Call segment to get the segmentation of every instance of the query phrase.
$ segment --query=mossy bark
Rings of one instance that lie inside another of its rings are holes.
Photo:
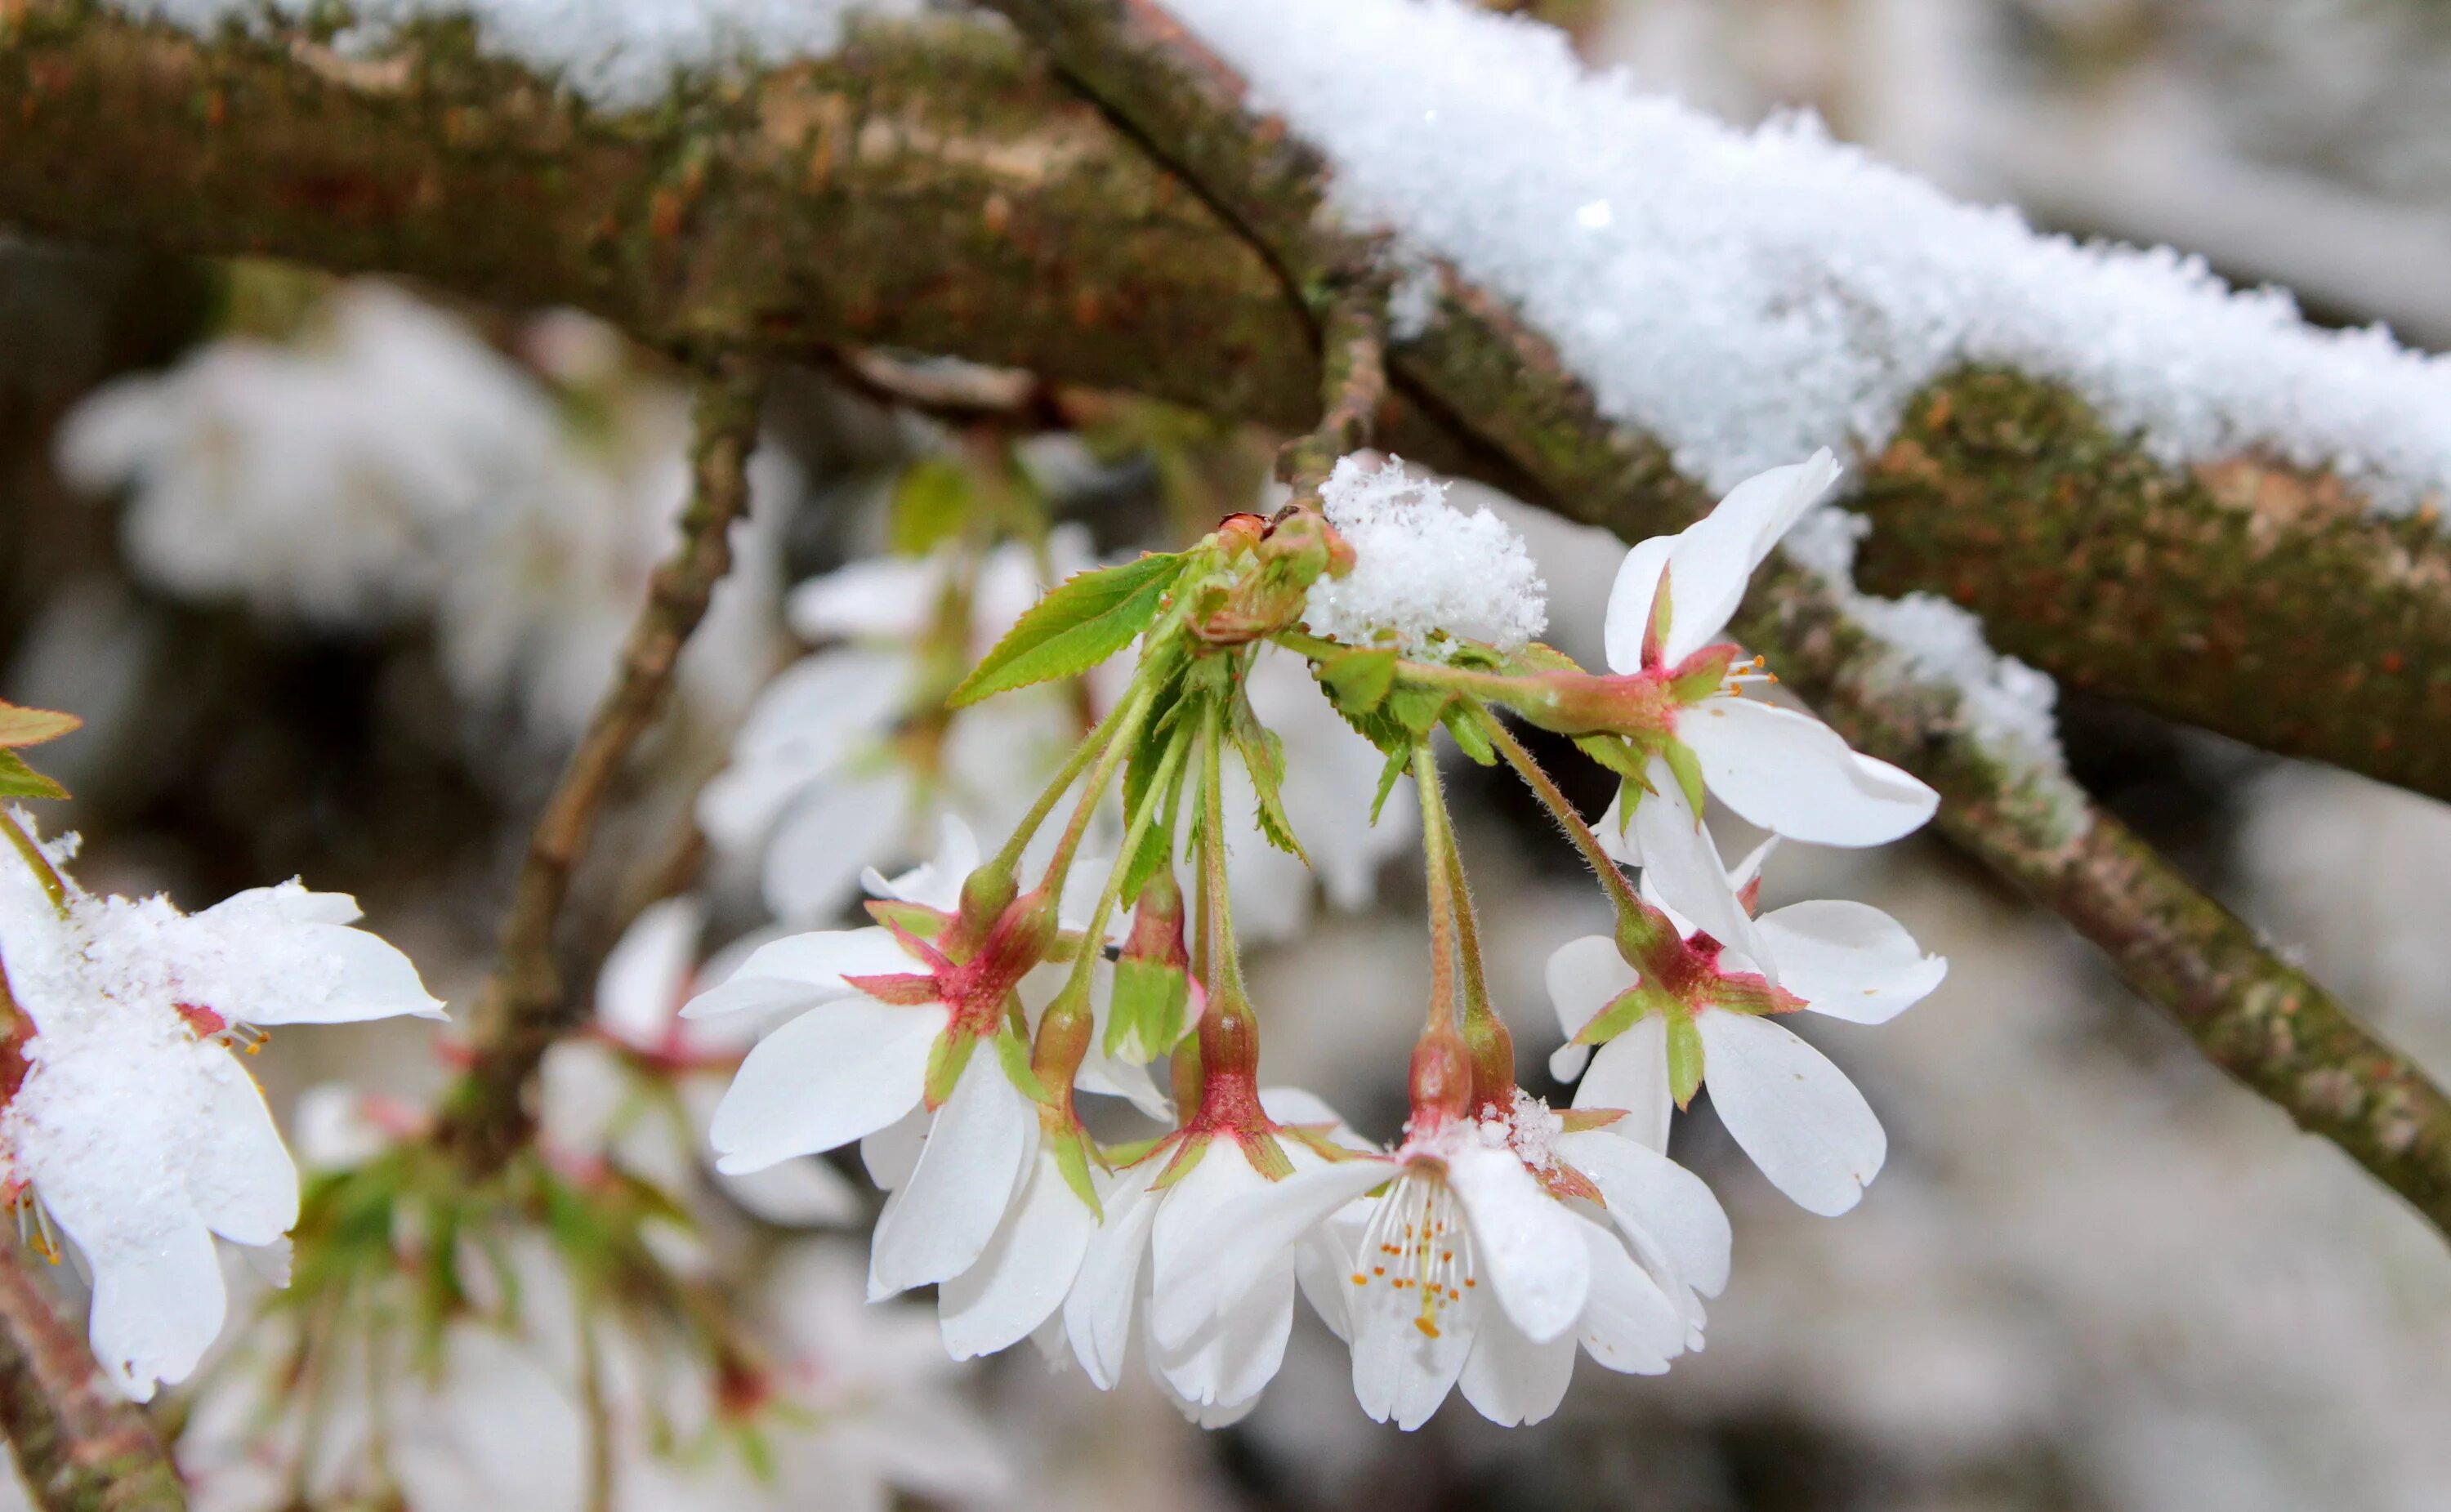
[[[0,1250],[0,1421],[29,1494],[47,1512],[175,1512],[187,1504],[184,1487],[149,1422],[106,1382],[84,1343],[60,1316],[25,1267],[22,1251],[11,1246]]]

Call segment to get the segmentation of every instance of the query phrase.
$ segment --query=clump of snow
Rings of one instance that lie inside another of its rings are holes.
[[[377,54],[413,23],[464,17],[474,23],[480,47],[546,74],[598,106],[622,110],[651,106],[681,77],[772,65],[835,51],[853,14],[915,14],[926,0],[355,0],[346,10],[352,23],[334,38],[336,49],[348,55]],[[230,25],[302,24],[329,14],[325,0],[121,0],[116,8],[138,18],[159,20],[203,36]]]
[[[1170,9],[1250,82],[1254,106],[1278,114],[1335,163],[1335,197],[1350,219],[1392,227],[1403,257],[1443,256],[1466,278],[1512,301],[1592,386],[1606,412],[1664,440],[1680,468],[1715,491],[1818,447],[1878,449],[1916,388],[1960,363],[1999,363],[2070,385],[2169,463],[2263,450],[2302,465],[2333,467],[2390,513],[2408,513],[2451,492],[2451,362],[2402,350],[2381,329],[2324,334],[2305,326],[2283,292],[2232,293],[2199,262],[2171,251],[2089,246],[2034,233],[2013,210],[1970,206],[1831,139],[1814,118],[1787,115],[1746,133],[1634,87],[1626,75],[1587,73],[1556,29],[1454,0],[1168,0]]]
[[[1357,646],[1392,646],[1409,657],[1439,659],[1450,653],[1458,639],[1483,641],[1503,650],[1518,650],[1546,628],[1545,589],[1521,539],[1485,507],[1468,516],[1444,502],[1445,484],[1408,475],[1397,458],[1374,467],[1350,455],[1339,461],[1322,491],[1323,512],[1354,549],[1356,565],[1344,579],[1322,578],[1309,591],[1304,617],[1312,631]]]
[[[1559,1163],[1557,1141],[1564,1131],[1563,1120],[1550,1109],[1546,1101],[1517,1088],[1512,1107],[1507,1116],[1486,1116],[1483,1120],[1484,1137],[1494,1130],[1500,1136],[1493,1142],[1508,1145],[1534,1171],[1552,1171]]]
[[[2003,764],[2011,779],[2048,801],[2057,834],[2071,836],[2081,829],[2087,800],[2068,774],[2054,721],[2056,685],[2049,675],[2014,658],[2001,655],[1988,647],[1979,619],[1946,599],[1921,592],[1892,599],[1863,594],[1853,585],[1853,561],[1856,542],[1869,527],[1869,520],[1826,503],[1811,511],[1792,528],[1782,543],[1789,557],[1823,577],[1850,618],[1884,649],[1886,674],[1904,681],[1944,683],[1956,694],[1963,726],[1993,759]]]

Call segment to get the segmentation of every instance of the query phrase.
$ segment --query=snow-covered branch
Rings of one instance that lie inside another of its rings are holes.
[[[2105,814],[1994,708],[1997,670],[1976,641],[1979,678],[1935,656],[1931,633],[1900,638],[1894,619],[1866,619],[1841,546],[1770,570],[1736,627],[1859,748],[1907,766],[1943,794],[1943,825],[1962,843],[2091,939],[2138,991],[2174,1014],[2207,1054],[2313,1130],[2326,1134],[2451,1232],[2451,1102],[2402,1053],[2375,1038],[2300,972],[2261,948],[2250,930]],[[1245,227],[1302,290],[1328,291],[1338,271],[1369,262],[1373,251],[1335,180],[1347,167],[1248,108],[1244,79],[1185,33],[1177,15],[1148,0],[996,0],[996,7]],[[1447,263],[1435,310],[1392,355],[1399,373],[1585,517],[1613,524],[1631,512],[1629,493],[1676,488],[1676,465],[1651,438],[1629,434],[1572,356],[1505,300],[1467,282]],[[1267,31],[1247,2],[1234,10],[1195,6],[1209,28],[1243,42],[1237,63],[1258,60]],[[1307,33],[1279,39],[1293,52],[1354,41]],[[1422,159],[1442,174],[1454,167],[1433,153]],[[1303,68],[1335,68],[1309,53]],[[1377,100],[1368,79],[1355,97]]]
[[[787,358],[845,341],[964,355],[1069,383],[1127,388],[1299,432],[1314,420],[1319,354],[1273,269],[1193,194],[1016,53],[1010,37],[961,21],[853,24],[839,51],[740,79],[692,79],[664,110],[635,112],[637,81],[589,100],[495,52],[484,32],[419,22],[345,56],[301,26],[200,37],[62,0],[34,0],[0,58],[0,105],[17,124],[0,171],[0,219],[60,236],[214,253],[260,249],[330,267],[410,273],[481,298],[584,305],[661,344],[748,344]],[[1941,594],[1983,614],[1991,644],[2066,680],[2276,750],[2316,756],[2441,796],[2451,790],[2451,550],[2428,510],[2424,415],[2440,404],[2442,373],[2364,338],[2321,339],[2270,304],[2235,307],[2174,260],[2086,261],[1998,218],[1974,218],[2025,282],[1955,301],[2045,307],[2043,326],[2113,332],[2123,361],[2089,388],[2014,345],[2036,330],[2006,324],[1987,346],[1918,337],[1906,382],[1884,368],[1857,499],[1879,524],[1859,554],[1868,588]],[[1671,527],[1705,501],[1669,461],[1702,442],[1653,425],[1617,469],[1607,521],[1633,536]],[[1810,196],[1816,223],[1878,227],[1892,201],[1922,217],[1971,216],[1820,141],[1779,148],[1849,169]],[[1523,471],[1425,416],[1402,371],[1380,441],[1408,457],[1541,496]],[[1773,304],[1825,333],[1871,311],[1843,280]],[[1775,260],[1837,279],[1867,248],[1789,236]],[[2134,308],[2046,299],[2062,275],[2153,296]],[[1672,111],[1663,119],[1708,167],[1745,145]],[[2255,420],[2257,393],[2321,418],[2295,445]],[[1563,236],[1625,230],[1634,206],[1567,206]],[[1491,364],[1479,387],[1495,390],[1511,356],[1493,350],[1449,357]],[[1660,351],[1653,333],[1612,337],[1636,355]],[[2377,515],[2378,487],[2405,515]],[[1692,304],[1663,285],[1657,304]]]

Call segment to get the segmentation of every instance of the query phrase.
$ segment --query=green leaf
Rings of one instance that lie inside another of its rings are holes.
[[[1687,1108],[1702,1082],[1704,1073],[1704,1047],[1697,1029],[1690,1012],[1679,1011],[1669,1014],[1666,1027],[1668,1068],[1673,1098],[1680,1109]]]
[[[1317,664],[1320,680],[1340,708],[1351,714],[1368,714],[1378,709],[1393,688],[1398,658],[1392,649],[1356,649],[1330,657]]]
[[[1085,673],[1126,646],[1154,621],[1183,562],[1179,554],[1149,554],[1132,562],[1076,575],[1046,595],[1025,614],[951,695],[949,705],[963,707],[999,692]]]
[[[0,797],[68,798],[69,791],[53,779],[35,771],[12,751],[0,748]]]
[[[888,544],[892,553],[921,557],[959,532],[971,513],[974,499],[974,481],[969,469],[950,458],[934,457],[918,460],[904,469],[893,484],[889,509]]]
[[[41,743],[64,736],[81,727],[82,719],[75,715],[13,705],[0,699],[0,747],[13,748]]]
[[[1416,739],[1428,734],[1439,722],[1453,696],[1441,689],[1416,685],[1405,685],[1391,691],[1383,709],[1409,736]]]

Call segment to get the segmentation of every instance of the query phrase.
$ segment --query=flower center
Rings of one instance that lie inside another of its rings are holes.
[[[1417,1301],[1416,1327],[1428,1338],[1439,1338],[1443,1312],[1478,1286],[1475,1255],[1461,1206],[1446,1180],[1443,1167],[1431,1161],[1409,1164],[1372,1214],[1364,1229],[1352,1284],[1364,1294],[1382,1286],[1402,1301]]]
[[[216,1042],[249,1054],[257,1053],[270,1037],[268,1032],[250,1025],[231,1021],[208,1007],[182,1001],[172,1006],[199,1040]]]

